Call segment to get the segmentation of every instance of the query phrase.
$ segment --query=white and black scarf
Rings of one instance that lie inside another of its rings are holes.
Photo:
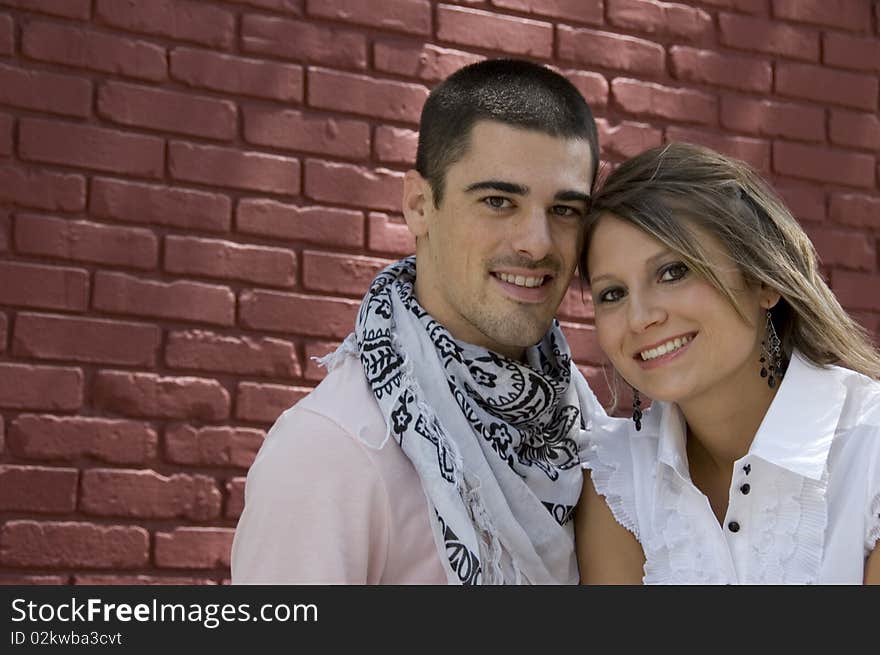
[[[541,342],[527,350],[527,363],[517,362],[488,350],[457,341],[421,307],[414,296],[415,257],[406,258],[387,267],[375,278],[360,307],[356,328],[337,352],[324,360],[331,369],[337,355],[357,352],[391,434],[416,468],[433,514],[434,535],[450,584],[570,584],[578,581],[571,517],[583,483],[578,454],[585,433],[580,403],[591,408],[599,405],[573,364],[565,338],[556,320]],[[578,382],[572,385],[573,370]]]

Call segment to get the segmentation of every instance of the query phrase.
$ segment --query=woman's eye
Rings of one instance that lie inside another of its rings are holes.
[[[505,209],[511,207],[512,205],[511,201],[507,198],[502,196],[489,196],[482,199],[482,202],[488,206],[493,209]]]
[[[678,280],[684,278],[689,271],[688,267],[683,263],[679,262],[675,262],[664,267],[660,272],[660,282],[669,282]]]
[[[598,302],[604,304],[615,302],[623,298],[625,294],[624,290],[619,287],[613,287],[600,292],[597,296]]]

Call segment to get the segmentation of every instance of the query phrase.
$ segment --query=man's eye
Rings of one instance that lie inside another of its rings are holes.
[[[507,198],[502,196],[489,196],[482,199],[482,202],[488,206],[493,209],[503,209],[511,207],[512,205],[511,201]]]
[[[551,207],[551,211],[554,215],[562,217],[579,217],[583,214],[580,210],[574,207],[566,205],[556,205]]]
[[[597,302],[604,304],[616,302],[624,297],[625,293],[624,289],[617,287],[613,287],[600,292],[597,296]]]
[[[675,262],[664,267],[660,272],[660,282],[670,282],[682,279],[688,274],[689,268],[683,262]]]

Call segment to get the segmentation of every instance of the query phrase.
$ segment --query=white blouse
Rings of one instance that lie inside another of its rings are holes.
[[[581,456],[598,493],[603,496],[618,522],[636,535],[646,555],[644,584],[862,584],[865,560],[880,537],[880,383],[843,367],[816,368],[796,352],[747,454],[735,463],[725,520],[720,525],[706,497],[691,481],[687,461],[684,419],[676,405],[656,401],[645,413],[641,432],[636,432],[631,421],[594,422],[590,447]]]

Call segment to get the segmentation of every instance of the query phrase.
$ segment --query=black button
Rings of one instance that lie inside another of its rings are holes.
[[[730,521],[732,522],[728,523],[728,528],[731,532],[735,533],[739,531],[740,527],[740,525],[735,521]]]
[[[747,495],[750,491],[750,486],[747,482],[740,487],[740,491],[745,495]]]
[[[744,471],[746,475],[749,475],[750,473],[751,468],[750,464],[746,464],[743,468]]]

